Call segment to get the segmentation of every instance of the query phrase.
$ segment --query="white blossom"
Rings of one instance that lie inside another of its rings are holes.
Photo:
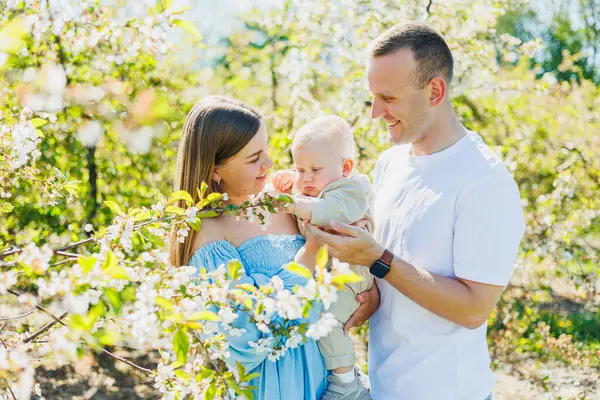
[[[334,328],[340,324],[339,322],[332,313],[324,313],[317,322],[311,325],[306,332],[306,336],[312,339],[317,340],[321,338],[326,336]]]
[[[91,120],[84,123],[79,129],[77,133],[77,137],[80,142],[87,148],[94,148],[104,133],[104,129],[102,125],[99,121],[95,120]]]

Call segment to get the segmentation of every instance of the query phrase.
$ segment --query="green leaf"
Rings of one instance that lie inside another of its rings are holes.
[[[173,311],[173,303],[170,301],[160,296],[156,296],[154,300],[160,306],[170,311]]]
[[[187,356],[189,349],[190,344],[188,334],[181,329],[176,332],[173,338],[173,349],[177,357],[177,360],[183,363],[187,360]]]
[[[171,15],[179,15],[183,13],[192,9],[194,8],[191,6],[185,6],[175,11],[171,12]]]
[[[93,327],[95,323],[98,319],[99,318],[104,315],[104,307],[103,303],[99,302],[91,307],[89,310],[87,315],[85,319],[86,323],[87,330],[90,331]]]
[[[119,205],[112,201],[104,201],[103,203],[116,214],[122,217],[126,215],[125,214],[121,209],[119,206]]]
[[[14,208],[14,206],[9,202],[3,202],[0,206],[0,211],[2,211],[4,213],[10,213]]]
[[[244,283],[246,284],[242,284],[236,285],[236,289],[237,288],[241,289],[250,293],[252,293],[256,292],[257,288],[254,286],[250,284]]]
[[[137,222],[149,219],[151,217],[151,213],[147,210],[142,210],[142,211],[136,214],[134,218],[134,222]]]
[[[113,279],[131,280],[129,279],[131,279],[124,268],[120,266],[117,266],[117,267],[109,269],[105,271],[107,275]]]
[[[106,288],[104,289],[103,290],[105,295],[114,309],[116,313],[119,313],[122,303],[119,293],[113,288]]]
[[[177,312],[177,313],[172,314],[165,317],[166,320],[168,320],[172,321],[177,324],[183,324],[185,323],[183,314],[181,312]]]
[[[244,269],[242,265],[238,260],[234,260],[229,262],[227,268],[229,276],[231,280],[236,280],[239,275],[239,272]]]
[[[200,218],[212,218],[218,216],[218,213],[214,211],[210,210],[208,211],[202,211],[197,213],[197,217]]]
[[[361,282],[363,279],[360,275],[353,273],[349,274],[342,274],[334,276],[331,281],[334,285],[335,284],[342,286],[347,283],[350,283]]]
[[[303,318],[308,318],[310,310],[312,307],[310,303],[307,303],[303,306],[302,311]]]
[[[181,370],[175,370],[174,373],[177,377],[186,381],[189,381],[189,376],[185,371]]]
[[[193,23],[189,21],[178,19],[174,20],[173,19],[173,23],[192,35],[196,38],[198,39],[202,39],[202,35],[201,34]]]
[[[212,377],[215,373],[215,371],[211,369],[201,366],[201,370],[202,372],[196,376],[196,381],[199,382],[204,379],[206,379]]]
[[[107,251],[106,255],[102,263],[102,270],[105,271],[114,268],[118,265],[118,259],[114,253],[114,252],[110,251]]]
[[[193,221],[189,221],[187,222],[190,227],[194,230],[196,231],[200,231],[202,223],[202,219],[198,217],[196,217]]]
[[[128,280],[131,278],[127,275],[126,271],[123,267],[118,265],[118,260],[116,256],[112,251],[108,251],[102,265],[102,269],[105,274],[110,277],[114,279],[123,279]]]
[[[285,194],[281,193],[283,194],[278,194],[276,197],[277,200],[282,203],[290,203],[288,204],[294,203],[294,200],[292,196]]]
[[[305,267],[295,262],[290,262],[284,266],[284,270],[285,269],[290,272],[305,278],[310,279],[312,276],[311,272]]]
[[[174,214],[180,216],[185,215],[185,210],[177,206],[168,206],[165,208],[165,212],[167,213]]]
[[[116,344],[120,339],[120,338],[116,331],[112,330],[104,330],[104,329],[99,332],[99,335],[97,331],[98,340],[102,345],[107,346],[111,346]]]
[[[184,325],[190,328],[191,329],[198,330],[196,329],[200,329],[204,326],[200,323],[195,321],[186,321]]]
[[[94,257],[90,256],[91,257],[83,256],[79,256],[78,260],[78,264],[81,266],[82,270],[85,274],[89,273],[92,268],[93,268],[97,261],[98,260]]]
[[[30,120],[30,122],[33,126],[35,128],[41,127],[47,123],[47,121],[41,118],[34,118]]]
[[[191,320],[195,320],[214,321],[219,321],[219,318],[217,314],[213,312],[209,311],[201,311],[195,313],[188,318],[186,319]]]
[[[204,393],[204,400],[212,400],[215,398],[216,392],[216,387],[214,383],[212,381]]]
[[[316,265],[317,268],[321,270],[325,268],[327,266],[328,258],[328,254],[327,245],[323,245],[319,250],[317,254]]]
[[[163,4],[164,10],[167,11],[171,8],[172,4],[172,0],[162,0]]]
[[[120,296],[123,302],[134,302],[136,298],[136,291],[134,286],[132,285],[128,285],[130,286],[127,286],[121,291]]]
[[[69,317],[69,326],[74,329],[79,330],[84,330],[89,331],[88,326],[87,328],[87,323],[83,316],[78,314],[71,314]]]
[[[236,361],[237,371],[238,369],[238,375],[240,378],[245,377],[245,367],[238,361]]]
[[[255,372],[244,376],[244,381],[246,382],[251,380],[255,378],[260,376],[260,374],[259,372]]]
[[[19,52],[25,43],[23,39],[28,32],[26,22],[25,24],[25,19],[15,19],[5,24],[0,30],[0,52],[12,54]]]
[[[252,303],[253,305],[252,299],[249,297],[247,297],[242,300],[242,304],[246,309],[247,310],[252,310],[253,308]]]
[[[72,182],[63,186],[64,189],[70,194],[74,196],[78,196],[79,192],[77,183],[76,182]]]
[[[193,204],[193,200],[191,196],[188,192],[181,190],[180,190],[171,194],[167,203],[170,204],[180,200],[184,200],[189,205]]]
[[[201,193],[200,199],[204,199],[204,197],[208,189],[208,185],[207,183],[203,181],[201,184],[201,189],[200,187]]]
[[[210,203],[220,200],[223,198],[223,195],[224,194],[215,192],[208,195],[205,200]]]

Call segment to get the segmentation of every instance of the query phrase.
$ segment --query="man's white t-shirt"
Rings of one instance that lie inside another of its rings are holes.
[[[374,211],[376,239],[396,256],[417,267],[442,276],[457,277],[488,284],[504,286],[508,283],[525,228],[518,187],[499,157],[486,145],[478,134],[470,132],[449,148],[428,156],[410,156],[410,145],[392,147],[381,155],[375,168],[374,183],[375,196]],[[490,360],[486,339],[486,323],[476,329],[467,329],[434,314],[409,299],[384,280],[377,279],[381,296],[380,306],[370,321],[369,358],[369,374],[374,400],[484,400],[492,391],[496,380],[490,369]]]

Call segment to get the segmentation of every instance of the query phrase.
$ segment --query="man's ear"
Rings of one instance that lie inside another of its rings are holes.
[[[442,77],[438,76],[431,79],[427,85],[429,89],[429,104],[433,107],[439,105],[444,99],[446,95],[447,90],[447,86],[445,81]]]
[[[344,160],[343,169],[343,176],[346,177],[347,177],[352,173],[354,165],[354,161],[351,159],[346,159]]]

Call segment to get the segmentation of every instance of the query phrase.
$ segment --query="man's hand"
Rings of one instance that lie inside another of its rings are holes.
[[[356,297],[356,300],[361,304],[357,310],[352,314],[345,324],[343,328],[345,335],[353,327],[362,325],[365,322],[373,315],[379,306],[380,297],[379,296],[379,291],[374,280],[372,288],[367,291],[359,293]]]
[[[364,266],[368,268],[383,254],[384,248],[379,244],[375,240],[371,234],[361,228],[348,225],[338,221],[331,221],[331,230],[338,234],[333,234],[323,231],[312,225],[306,225],[306,236],[312,235],[316,239],[320,246],[326,244],[331,255],[346,263]]]
[[[291,194],[291,190],[296,179],[296,172],[292,170],[282,170],[274,173],[272,177],[272,183],[276,190],[283,193]]]

